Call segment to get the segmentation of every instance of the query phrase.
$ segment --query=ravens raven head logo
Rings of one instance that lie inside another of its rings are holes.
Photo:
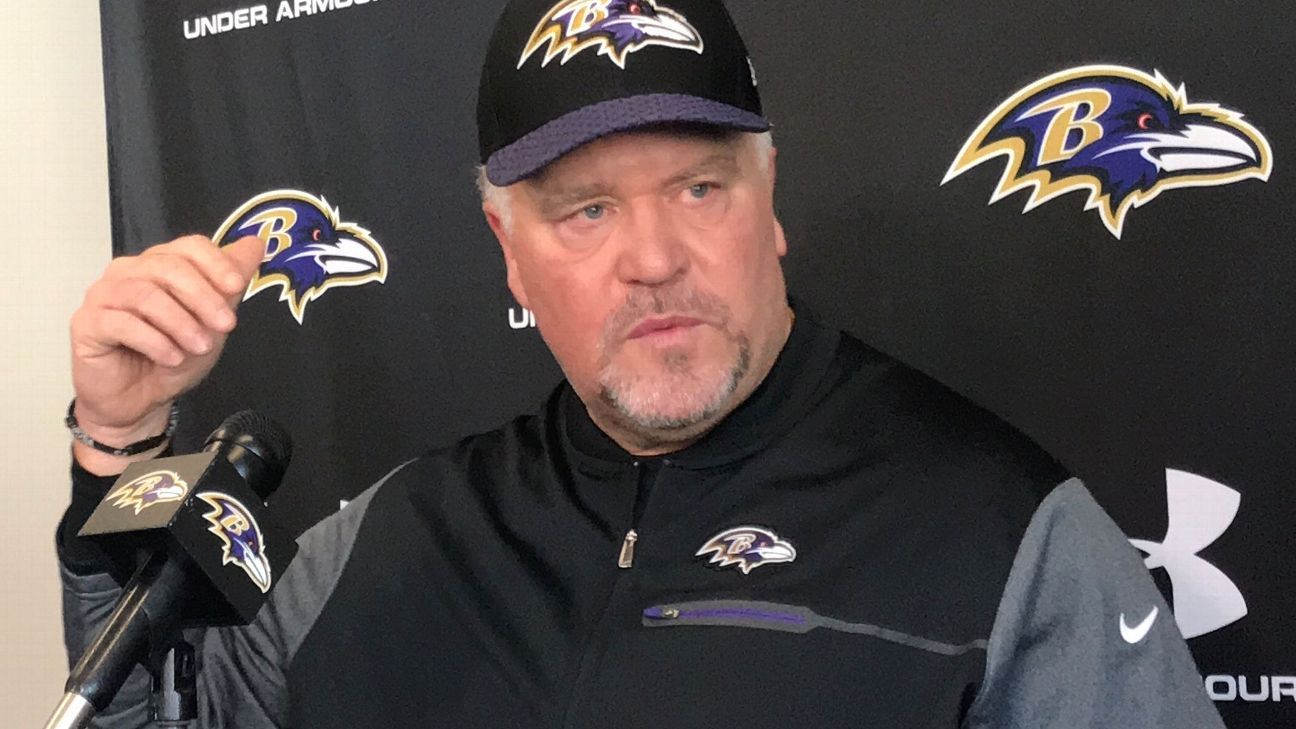
[[[267,557],[262,532],[254,517],[240,501],[224,493],[210,491],[201,493],[197,496],[214,509],[202,515],[210,524],[208,531],[219,537],[223,545],[222,565],[234,563],[245,572],[263,594],[270,590],[272,579],[271,567]]]
[[[188,492],[188,484],[174,471],[165,470],[147,473],[138,477],[109,493],[106,499],[111,500],[114,506],[124,509],[133,507],[136,515],[146,508],[155,504],[182,500]]]
[[[386,282],[387,260],[382,248],[366,229],[340,220],[338,209],[330,206],[326,200],[296,190],[277,190],[258,195],[240,207],[221,225],[213,239],[221,246],[247,235],[254,235],[268,242],[263,263],[249,285],[244,300],[267,288],[280,287],[279,301],[287,301],[294,318],[302,324],[305,306],[332,287],[355,286],[371,282]]]
[[[652,0],[563,0],[549,10],[537,25],[524,48],[518,63],[518,69],[541,48],[546,49],[540,64],[542,68],[559,55],[560,66],[581,51],[592,48],[624,70],[627,55],[644,47],[656,45],[703,52],[703,42],[696,29],[679,13]]]
[[[1001,155],[1006,158],[1006,167],[990,199],[991,204],[1017,191],[1030,189],[1024,213],[1064,193],[1080,190],[1088,192],[1085,210],[1096,209],[1108,230],[1119,240],[1127,212],[1152,200],[1162,191],[1181,187],[1222,185],[1250,178],[1267,180],[1273,164],[1270,147],[1264,136],[1237,113],[1213,103],[1189,103],[1183,84],[1174,88],[1158,70],[1152,75],[1124,66],[1094,65],[1057,72],[1018,91],[991,113],[967,140],[943,179],[943,185],[973,167]]]
[[[741,526],[726,530],[712,537],[695,555],[699,557],[710,555],[709,564],[721,568],[734,565],[745,574],[762,565],[795,561],[797,550],[788,542],[780,539],[771,531],[757,526]]]

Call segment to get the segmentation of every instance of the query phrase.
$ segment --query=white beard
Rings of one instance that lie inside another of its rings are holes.
[[[599,373],[600,397],[627,421],[643,430],[679,430],[704,422],[721,410],[749,369],[751,359],[750,344],[744,335],[734,339],[738,347],[733,361],[708,366],[701,369],[694,368],[687,355],[675,353],[663,353],[661,364],[662,373],[654,375],[626,375],[615,364],[609,364]]]

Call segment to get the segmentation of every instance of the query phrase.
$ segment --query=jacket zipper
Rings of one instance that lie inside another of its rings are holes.
[[[623,540],[618,559],[618,567],[622,569],[629,569],[633,567],[634,551],[634,545],[638,538],[638,535],[635,529],[631,528],[626,534]]]
[[[987,649],[988,639],[980,638],[957,644],[864,622],[852,622],[818,614],[807,606],[751,600],[704,600],[652,606],[642,610],[642,625],[651,628],[674,626],[717,626],[739,628],[755,628],[802,634],[816,629],[820,629],[870,637],[913,648],[947,656],[956,656],[970,651]]]
[[[642,611],[645,621],[659,622],[676,621],[683,623],[706,621],[713,624],[738,626],[750,624],[799,628],[807,624],[805,610],[790,606],[784,606],[765,603],[754,603],[742,604],[737,602],[702,601],[677,605],[653,606]]]
[[[661,459],[658,463],[634,461],[635,483],[635,498],[630,516],[630,526],[621,543],[617,558],[617,570],[603,610],[583,648],[577,672],[564,714],[562,726],[568,728],[577,726],[578,717],[584,705],[590,700],[589,685],[592,680],[591,673],[607,644],[618,599],[627,589],[634,561],[635,545],[639,538],[637,527],[643,517],[647,500],[663,468],[672,464],[669,459]]]
[[[663,467],[671,466],[670,458],[663,458],[656,465],[637,460],[633,463],[636,470],[636,489],[635,500],[632,511],[630,527],[623,538],[617,560],[618,569],[627,570],[633,567],[636,541],[640,538],[637,528],[641,520],[651,491]]]

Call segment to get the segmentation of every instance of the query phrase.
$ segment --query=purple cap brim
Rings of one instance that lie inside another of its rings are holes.
[[[506,186],[532,175],[551,162],[583,145],[609,134],[626,131],[653,124],[679,122],[708,124],[747,132],[765,132],[771,127],[763,116],[720,102],[695,96],[676,94],[646,94],[603,101],[568,113],[538,128],[492,154],[486,162],[486,177],[495,186]]]

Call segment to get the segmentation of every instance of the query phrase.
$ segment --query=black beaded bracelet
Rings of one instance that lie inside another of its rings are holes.
[[[179,412],[179,404],[173,404],[170,411],[168,421],[163,433],[119,448],[106,445],[95,440],[81,429],[74,413],[75,405],[75,398],[72,399],[64,422],[76,440],[99,451],[120,457],[136,455],[153,449],[165,443],[174,433],[178,424]]]

